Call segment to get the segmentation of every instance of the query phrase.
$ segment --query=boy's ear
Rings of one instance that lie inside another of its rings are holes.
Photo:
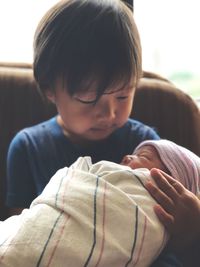
[[[49,90],[45,92],[45,94],[48,100],[52,102],[53,103],[55,103],[55,96],[54,92],[53,92]]]

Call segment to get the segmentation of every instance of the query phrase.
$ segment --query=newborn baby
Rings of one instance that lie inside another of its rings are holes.
[[[43,266],[68,266],[81,267],[85,266],[112,267],[130,266],[147,267],[155,260],[167,243],[169,235],[154,213],[153,208],[156,203],[145,187],[146,180],[151,178],[149,170],[153,167],[162,169],[183,182],[191,190],[197,193],[199,182],[199,158],[189,151],[166,140],[144,142],[137,147],[133,155],[127,156],[122,160],[122,165],[103,160],[93,165],[90,157],[81,157],[72,165],[59,170],[51,179],[40,196],[33,201],[29,209],[25,209],[21,215],[11,217],[0,224],[0,267],[19,267],[24,266],[28,267]]]

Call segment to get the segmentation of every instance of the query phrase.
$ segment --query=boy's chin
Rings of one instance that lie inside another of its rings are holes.
[[[90,132],[89,136],[88,134],[88,140],[98,141],[99,140],[103,140],[107,138],[112,134],[114,130],[112,129],[105,129],[103,130],[99,129],[92,129]]]

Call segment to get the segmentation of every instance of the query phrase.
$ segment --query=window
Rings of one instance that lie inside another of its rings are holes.
[[[200,100],[200,54],[199,50],[200,46],[200,39],[199,30],[200,20],[198,4],[198,0],[167,0],[163,1],[157,0],[134,0],[134,15],[141,37],[143,52],[143,69],[155,72],[169,79],[179,87],[187,92],[193,97]],[[0,34],[1,38],[0,47],[0,62],[23,62],[32,63],[32,48],[34,32],[39,21],[47,10],[59,0],[17,0],[19,1],[8,0],[2,1],[0,3]],[[132,4],[133,0],[123,0]]]
[[[193,97],[200,100],[200,40],[199,29],[200,21],[198,1],[194,0],[168,0],[163,1],[157,0],[134,0],[134,15],[140,33],[143,51],[143,69],[156,72],[161,75],[169,79],[181,89],[189,93]]]
[[[1,38],[0,47],[0,62],[23,62],[32,63],[32,52],[33,38],[35,30],[39,21],[43,15],[51,6],[55,4],[59,0],[20,0],[16,1],[10,0],[2,0],[0,3],[0,34]]]

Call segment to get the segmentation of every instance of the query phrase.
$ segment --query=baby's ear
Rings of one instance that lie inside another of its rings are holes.
[[[45,93],[46,96],[48,100],[55,104],[55,96],[54,92],[50,91],[52,90],[47,90]]]

